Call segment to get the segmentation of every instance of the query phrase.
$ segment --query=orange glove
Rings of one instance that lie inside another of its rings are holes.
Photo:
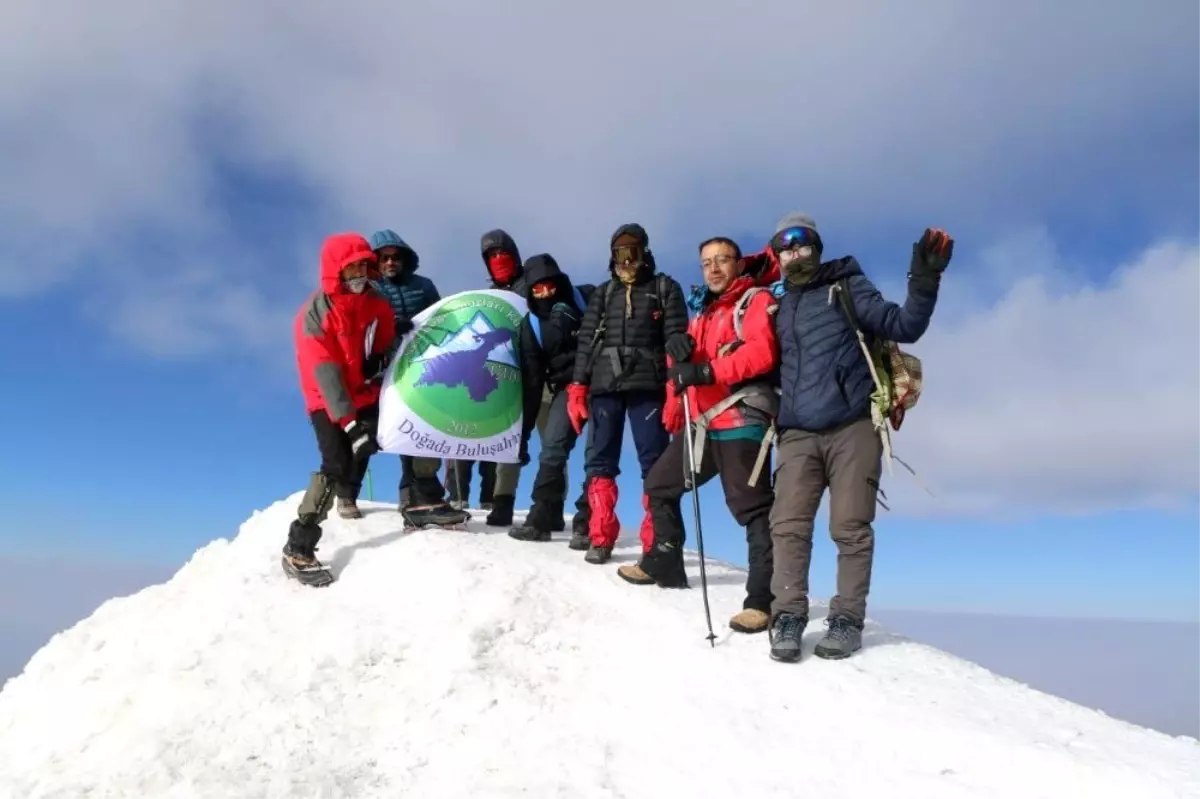
[[[585,421],[588,417],[588,386],[576,383],[572,383],[567,386],[568,398],[567,412],[571,423],[577,435],[581,434]]]

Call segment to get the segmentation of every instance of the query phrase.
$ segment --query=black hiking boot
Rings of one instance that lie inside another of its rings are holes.
[[[410,506],[401,511],[405,522],[405,530],[413,530],[431,528],[448,528],[466,530],[465,526],[471,515],[467,511],[455,509],[448,503],[446,502],[419,507]]]
[[[577,551],[585,551],[589,550],[591,546],[590,537],[586,530],[582,531],[577,530],[573,532],[568,545],[570,549]]]
[[[524,524],[512,527],[509,532],[509,536],[517,540],[525,541],[546,542],[552,539],[553,510],[548,507],[549,503],[539,500],[535,500],[534,504],[527,515]],[[558,519],[562,521],[560,512]]]
[[[826,620],[828,630],[826,634],[818,643],[813,654],[822,659],[843,659],[849,657],[861,648],[863,623],[846,615],[838,615]]]
[[[792,663],[800,661],[802,651],[802,637],[808,622],[807,618],[792,613],[782,612],[774,619],[768,632],[770,645],[770,657],[774,660],[781,662]]]
[[[514,495],[496,495],[493,499],[493,506],[485,521],[488,526],[499,527],[508,526],[512,524],[515,499]]]
[[[591,564],[600,565],[608,562],[611,558],[613,548],[591,545],[585,555],[585,561]]]
[[[334,582],[334,578],[330,571],[315,557],[315,547],[306,547],[295,544],[290,541],[282,549],[281,564],[286,575],[304,585],[312,587],[324,587]]]

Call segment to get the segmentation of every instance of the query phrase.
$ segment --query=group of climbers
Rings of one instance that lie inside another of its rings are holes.
[[[816,656],[844,658],[860,648],[874,554],[874,517],[882,465],[888,453],[887,422],[896,427],[915,396],[895,398],[905,357],[894,345],[916,342],[928,327],[954,240],[931,228],[913,246],[904,305],[885,300],[852,255],[823,262],[824,243],[811,216],[790,213],[780,221],[766,248],[747,257],[729,237],[711,237],[698,247],[703,283],[686,294],[678,281],[658,271],[644,227],[624,224],[611,235],[607,281],[597,286],[575,285],[548,253],[522,261],[514,239],[502,229],[483,234],[480,250],[493,288],[516,292],[528,302],[518,341],[524,405],[520,464],[478,464],[491,503],[488,525],[511,526],[517,482],[535,428],[542,442],[529,513],[508,535],[522,541],[546,541],[565,528],[566,463],[586,426],[585,477],[569,544],[594,565],[609,562],[621,527],[616,511],[622,440],[629,420],[641,477],[640,559],[616,570],[629,584],[687,588],[682,496],[719,475],[729,513],[745,530],[749,565],[743,609],[729,621],[734,631],[769,633],[771,658],[794,663],[808,620],[808,579],[815,515],[826,488],[830,494],[830,533],[838,549],[837,584]],[[322,460],[299,507],[284,550],[284,569],[307,584],[324,585],[332,579],[314,556],[321,524],[334,500],[352,517],[367,458],[379,450],[374,438],[381,376],[416,314],[439,299],[432,281],[415,275],[417,254],[393,231],[379,231],[369,241],[350,233],[329,238],[321,254],[321,286],[297,316],[297,351],[301,377]],[[429,524],[452,524],[464,519],[474,462],[448,461],[444,487],[436,459],[402,457],[401,510],[428,514]],[[372,350],[359,356],[367,329]]]

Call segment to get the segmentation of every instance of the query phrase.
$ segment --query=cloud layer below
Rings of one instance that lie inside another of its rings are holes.
[[[927,336],[909,349],[927,364],[923,395],[892,440],[897,454],[933,484],[936,501],[917,491],[911,477],[899,464],[892,480],[907,511],[932,512],[1026,513],[1041,511],[1076,513],[1135,507],[1174,508],[1195,501],[1200,480],[1200,419],[1195,410],[1200,391],[1200,361],[1196,353],[1196,330],[1200,312],[1200,250],[1195,242],[1166,241],[1116,269],[1103,286],[1082,282],[1061,264],[1049,263],[1013,283],[997,302],[981,309],[972,305],[968,289],[956,289],[955,263],[947,274],[940,303]],[[998,247],[993,256],[1018,258],[1039,236],[1018,236],[1011,247]]]

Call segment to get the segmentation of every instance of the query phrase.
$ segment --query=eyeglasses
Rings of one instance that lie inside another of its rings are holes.
[[[715,265],[722,266],[727,266],[737,261],[737,257],[726,254],[722,254],[711,258],[706,258],[700,262],[703,269],[709,269]]]

